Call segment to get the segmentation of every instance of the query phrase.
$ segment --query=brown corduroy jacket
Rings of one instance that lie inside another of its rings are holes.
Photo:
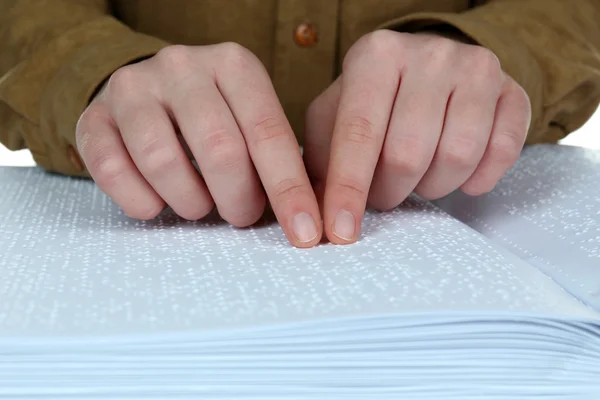
[[[115,70],[138,59],[150,56],[168,44],[203,45],[231,41],[241,44],[254,52],[267,68],[292,126],[301,141],[306,106],[335,79],[345,53],[360,36],[380,28],[402,31],[437,30],[441,33],[453,32],[490,49],[498,56],[505,71],[524,87],[532,102],[533,114],[528,143],[557,141],[583,124],[594,112],[600,100],[600,0],[226,0],[0,0],[0,141],[10,149],[29,148],[39,166],[63,174],[86,176],[86,171],[78,168],[74,151],[76,122],[98,86]],[[312,44],[295,41],[295,33],[301,24],[310,24],[316,28],[316,41]]]

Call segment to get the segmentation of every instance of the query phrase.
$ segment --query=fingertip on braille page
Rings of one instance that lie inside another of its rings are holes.
[[[355,227],[356,221],[354,215],[350,212],[346,210],[340,210],[336,216],[333,227],[333,232],[336,236],[345,241],[350,241],[354,240],[355,234]]]
[[[300,212],[293,218],[292,223],[292,229],[297,240],[302,243],[307,243],[313,241],[318,235],[318,231],[317,226],[313,218],[308,213],[304,212]]]

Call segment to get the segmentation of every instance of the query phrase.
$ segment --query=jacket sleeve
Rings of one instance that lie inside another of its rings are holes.
[[[579,0],[575,1],[553,0],[487,0],[463,13],[419,13],[390,21],[380,27],[399,31],[412,32],[428,29],[454,30],[476,43],[493,51],[499,58],[505,72],[515,79],[527,92],[532,104],[532,121],[526,143],[556,142],[581,126],[593,115],[600,101],[600,0]]]
[[[111,15],[107,0],[1,0],[0,5],[0,141],[11,150],[29,148],[37,164],[45,169],[64,174],[85,176],[86,172],[72,161],[75,144],[75,128],[80,115],[89,103],[91,97],[100,84],[118,68],[141,58],[153,55],[167,44],[157,39],[132,31]]]

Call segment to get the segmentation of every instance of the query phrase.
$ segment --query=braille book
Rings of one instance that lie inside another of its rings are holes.
[[[249,229],[235,229],[214,216],[195,222],[183,221],[168,211],[146,223],[130,219],[90,181],[54,175],[37,168],[0,168],[0,399],[312,399],[445,399],[554,399],[600,400],[600,151],[556,145],[527,146],[518,162],[491,193],[473,198],[457,192],[433,203],[412,196],[395,210],[384,213],[367,211],[358,243],[346,246],[323,244],[309,250],[290,247],[277,223],[266,219]]]

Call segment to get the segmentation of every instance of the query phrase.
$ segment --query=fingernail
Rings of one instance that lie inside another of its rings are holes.
[[[333,233],[340,238],[344,240],[349,241],[353,240],[355,233],[355,219],[352,213],[345,210],[340,210],[336,216],[333,228]]]
[[[313,240],[318,236],[317,228],[313,219],[310,215],[304,212],[301,212],[294,217],[292,223],[292,228],[296,237],[298,241],[305,243]]]

